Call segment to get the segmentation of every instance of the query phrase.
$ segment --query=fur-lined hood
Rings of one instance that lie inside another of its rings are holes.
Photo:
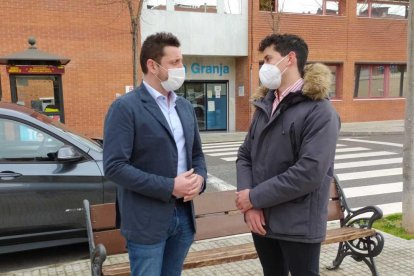
[[[320,100],[328,98],[331,81],[332,77],[330,69],[326,65],[319,63],[315,63],[306,65],[304,71],[304,85],[302,90],[304,95],[308,97],[313,100]],[[269,91],[269,89],[261,85],[257,90],[252,96],[252,101],[263,99]]]

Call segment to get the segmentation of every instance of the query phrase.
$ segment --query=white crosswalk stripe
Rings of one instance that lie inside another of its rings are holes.
[[[381,156],[386,156],[390,155],[397,154],[397,153],[386,151],[374,151],[376,152],[360,153],[336,155],[335,158],[335,160],[351,159],[356,158],[372,157]]]
[[[233,151],[237,152],[239,148],[240,147],[230,147],[228,148],[212,149],[205,149],[207,150],[203,149],[204,154],[205,153],[220,152],[225,152],[230,151],[235,152]],[[209,155],[212,156],[218,156],[216,155]]]
[[[337,174],[338,177],[340,181],[352,180],[379,177],[387,176],[400,175],[402,174],[402,168],[395,168],[391,169],[387,169],[375,170],[358,172],[344,173]]]
[[[387,193],[393,193],[402,192],[403,188],[403,183],[401,182],[394,182],[396,183],[391,183],[374,185],[364,186],[345,188],[343,190],[347,198],[363,197],[364,196],[377,195]]]
[[[384,215],[402,211],[401,195],[403,190],[402,175],[402,163],[401,150],[402,144],[378,141],[374,141],[357,138],[341,138],[337,146],[335,161],[335,172],[342,184],[347,187],[343,189],[347,198],[354,202],[353,208],[363,207],[369,205],[375,205],[383,210]],[[203,144],[203,152],[208,156],[214,157],[227,162],[235,162],[237,158],[237,153],[242,142],[230,142]],[[364,198],[374,198],[382,195],[387,195],[391,198],[384,202],[376,201],[382,204],[367,204]],[[214,178],[213,186],[220,190],[223,189],[228,190],[235,186],[231,185],[227,186],[218,179]],[[396,202],[386,203],[395,199],[393,198],[399,198]],[[390,182],[390,178],[398,181]],[[386,181],[381,181],[381,179],[389,179]],[[379,146],[383,146],[379,151]]]
[[[223,145],[207,145],[202,147],[204,151],[204,149],[213,149],[222,148],[226,148],[230,146],[231,147],[240,147],[241,143],[237,142],[239,143],[235,143]]]
[[[364,161],[345,162],[343,163],[335,162],[335,166],[334,164],[336,170],[339,169],[354,168],[365,167],[369,166],[382,165],[397,164],[402,163],[402,158],[390,158],[388,159],[379,159]]]
[[[365,151],[370,150],[369,148],[361,147],[354,147],[352,148],[342,148],[336,149],[336,153],[349,152]]]

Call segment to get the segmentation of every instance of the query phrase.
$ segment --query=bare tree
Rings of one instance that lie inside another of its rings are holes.
[[[139,86],[138,79],[139,57],[140,45],[139,37],[141,24],[140,23],[141,16],[143,5],[146,0],[97,0],[97,5],[105,5],[118,4],[123,6],[127,8],[129,13],[130,19],[130,31],[132,38],[132,51],[133,73],[133,86],[135,87]]]
[[[269,22],[272,33],[279,33],[280,31],[280,26],[281,14],[283,11],[284,1],[278,0],[261,0],[260,3],[260,10],[270,11],[271,21]]]
[[[408,82],[405,114],[405,128],[404,137],[403,160],[403,202],[402,206],[403,212],[402,225],[408,233],[414,234],[414,180],[413,176],[414,162],[414,150],[413,146],[414,140],[414,93],[414,53],[413,55],[414,47],[414,19],[413,15],[414,5],[414,0],[410,0],[409,6],[408,27],[408,33],[407,40],[408,44],[407,53],[407,66],[408,72],[407,80]]]

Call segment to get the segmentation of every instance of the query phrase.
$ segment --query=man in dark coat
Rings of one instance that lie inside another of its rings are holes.
[[[186,76],[178,39],[170,33],[157,33],[146,38],[141,49],[140,63],[144,76],[141,86],[118,98],[111,106],[106,117],[104,133],[104,167],[106,176],[117,184],[117,204],[119,208],[121,233],[126,238],[131,267],[131,275],[138,276],[180,275],[184,260],[194,238],[195,228],[194,211],[192,199],[204,190],[207,176],[206,167],[195,115],[191,103],[173,92],[182,85]]]
[[[236,205],[245,215],[245,219],[252,232],[254,242],[265,276],[274,275],[283,275],[302,276],[319,275],[319,259],[321,242],[325,239],[330,184],[333,176],[333,166],[337,139],[340,127],[340,118],[327,98],[330,87],[331,73],[328,67],[321,64],[312,64],[305,66],[307,60],[308,48],[304,40],[295,35],[284,35],[274,34],[262,39],[258,50],[264,55],[264,63],[259,73],[261,83],[266,89],[260,89],[254,100],[255,111],[251,127],[238,153],[237,166],[237,194]]]

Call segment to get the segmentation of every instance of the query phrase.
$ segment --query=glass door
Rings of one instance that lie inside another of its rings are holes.
[[[188,81],[178,90],[176,91],[177,95],[182,96],[192,103],[197,118],[199,130],[227,130],[227,86],[227,82],[196,81]]]
[[[208,130],[227,130],[227,83],[206,83],[207,97],[207,119],[206,121]]]

